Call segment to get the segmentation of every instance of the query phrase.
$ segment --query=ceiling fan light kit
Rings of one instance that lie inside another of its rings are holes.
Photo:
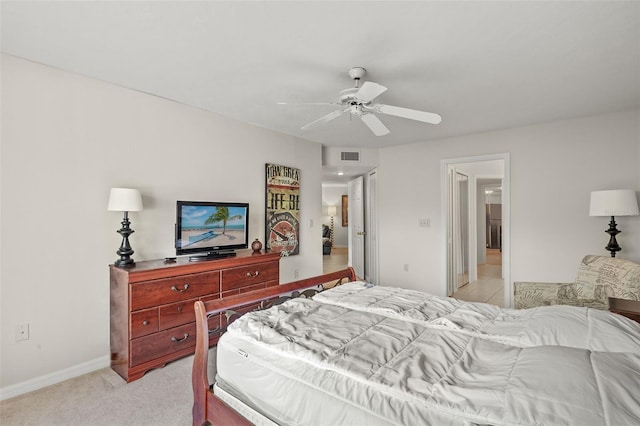
[[[347,112],[354,116],[359,117],[366,126],[377,136],[383,136],[391,132],[375,114],[384,114],[423,122],[431,124],[439,124],[442,120],[439,114],[377,103],[372,103],[375,99],[386,91],[386,87],[374,82],[365,81],[360,87],[360,81],[366,73],[366,69],[362,67],[353,67],[348,72],[349,77],[355,81],[355,87],[343,90],[339,94],[337,105],[341,108],[334,111],[302,127],[303,130],[332,121]]]

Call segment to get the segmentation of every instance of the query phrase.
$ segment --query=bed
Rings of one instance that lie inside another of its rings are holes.
[[[370,285],[354,279],[353,272],[349,270],[281,286],[287,292],[338,279],[343,284],[313,294],[312,298],[295,298],[243,316],[232,323],[217,345],[217,381],[212,387],[207,376],[208,347],[206,314],[219,312],[215,302],[196,303],[198,336],[193,373],[194,403],[194,424],[309,424],[404,425],[427,424],[467,425],[484,424],[504,425],[575,424],[613,425],[638,424],[640,417],[640,325],[624,317],[600,310],[567,306],[513,310],[480,303],[471,303],[410,290]],[[271,300],[278,295],[262,293],[238,301],[239,306],[249,300]]]

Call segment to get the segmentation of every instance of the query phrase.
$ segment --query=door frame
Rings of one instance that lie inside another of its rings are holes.
[[[504,165],[503,187],[502,228],[502,273],[504,284],[504,303],[505,307],[513,307],[513,292],[510,271],[510,236],[511,232],[510,213],[510,153],[500,153],[477,156],[465,157],[446,159],[441,159],[441,207],[442,227],[441,252],[444,258],[441,267],[441,275],[444,279],[443,288],[443,294],[448,294],[449,270],[448,229],[450,220],[448,212],[449,178],[448,171],[449,165],[453,165],[461,163],[470,163],[495,160],[502,160]]]

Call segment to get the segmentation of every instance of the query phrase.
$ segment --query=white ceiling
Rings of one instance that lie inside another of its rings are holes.
[[[229,2],[145,1],[113,2],[82,1],[66,2],[2,1],[2,51],[17,56],[205,109],[231,118],[331,146],[384,147],[640,107],[640,2],[509,1],[438,2],[290,1]],[[377,99],[383,103],[434,112],[444,117],[440,125],[431,125],[390,116],[379,116],[391,131],[390,135],[375,137],[359,120],[345,115],[325,125],[302,133],[300,127],[334,110],[330,105],[280,105],[276,103],[329,102],[337,100],[339,90],[354,86],[346,71],[355,65],[368,68],[366,79],[385,85],[389,90]]]

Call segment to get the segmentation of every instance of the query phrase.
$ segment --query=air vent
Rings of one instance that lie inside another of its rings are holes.
[[[359,162],[360,160],[360,152],[354,152],[345,151],[341,152],[341,161],[346,161]]]

